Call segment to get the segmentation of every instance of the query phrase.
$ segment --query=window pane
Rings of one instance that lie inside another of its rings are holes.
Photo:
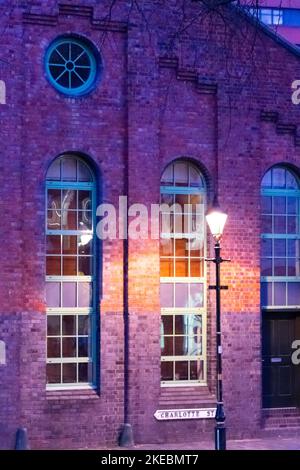
[[[47,193],[48,209],[51,210],[57,210],[61,209],[61,190],[59,189],[48,189]]]
[[[91,234],[83,234],[78,237],[78,253],[81,254],[89,255],[92,254],[92,250],[93,238]]]
[[[180,283],[176,283],[175,286],[175,307],[180,308],[184,307],[188,307],[188,284]]]
[[[92,177],[91,173],[87,166],[82,162],[79,159],[78,161],[78,181],[81,182],[89,182],[93,180]]]
[[[300,305],[300,283],[296,282],[292,282],[288,284],[288,305],[291,305],[299,307]]]
[[[274,258],[274,276],[286,276],[286,258]]]
[[[164,381],[173,380],[173,362],[169,361],[167,362],[163,361],[161,364],[161,380]]]
[[[200,277],[203,275],[202,268],[202,262],[198,259],[191,259],[190,262],[190,273],[191,277]]]
[[[274,233],[281,234],[285,234],[286,232],[286,217],[284,216],[274,216]]]
[[[179,205],[181,209],[180,209],[182,213],[186,211],[184,210],[189,208],[188,207],[184,207],[189,205],[189,196],[186,194],[175,194],[175,204],[177,204]],[[179,211],[179,208],[178,209]],[[177,210],[176,211],[177,213]]]
[[[161,307],[173,307],[173,284],[169,283],[161,283],[160,286],[160,299]]]
[[[48,256],[46,260],[46,275],[52,276],[55,275],[60,275],[61,273],[61,258],[59,257]]]
[[[288,266],[288,270],[287,275],[290,276],[296,276],[296,259],[294,258],[288,258],[287,260]]]
[[[274,256],[283,257],[287,256],[286,255],[286,240],[284,239],[275,239],[274,242]]]
[[[49,282],[47,283],[46,284],[46,302],[48,307],[60,307],[60,283],[54,282]]]
[[[174,355],[174,351],[173,344],[174,340],[173,336],[169,337],[167,336],[163,336],[161,340],[161,355],[164,356],[172,356]]]
[[[76,301],[76,283],[66,282],[65,281],[62,285],[62,295],[63,301],[62,306],[65,307],[76,307],[77,302]]]
[[[264,258],[262,258],[261,261],[261,275],[264,276],[272,276],[272,259]]]
[[[81,357],[87,357],[89,356],[88,345],[88,338],[86,337],[79,337],[78,340],[78,356]]]
[[[169,239],[161,238],[160,241],[160,255],[163,256],[172,256],[173,254],[174,239]]]
[[[265,188],[270,188],[272,186],[271,175],[271,171],[268,171],[264,176],[262,180],[262,187]]]
[[[287,210],[288,214],[296,214],[297,212],[297,199],[294,197],[288,197],[287,200]]]
[[[162,334],[165,335],[172,335],[173,333],[173,318],[175,318],[171,315],[162,315],[161,319],[162,321]]]
[[[290,171],[287,171],[286,174],[286,187],[289,189],[298,189],[299,187],[299,186],[295,177]]]
[[[63,315],[62,320],[62,334],[65,335],[75,335],[76,333],[76,317],[73,315]]]
[[[61,364],[47,364],[47,383],[51,384],[54,383],[60,383],[61,381]]]
[[[203,361],[199,360],[197,361],[191,361],[190,364],[190,376],[191,380],[203,380],[204,376],[204,365]]]
[[[63,254],[73,254],[75,257],[77,253],[77,237],[75,236],[70,236],[67,235],[63,236]]]
[[[273,210],[274,214],[286,214],[286,198],[284,197],[274,197],[273,200]]]
[[[188,334],[188,327],[189,315],[175,315],[175,334],[177,335],[181,335]]]
[[[176,239],[175,242],[175,256],[179,257],[183,257],[188,256],[188,240],[184,238],[182,239]]]
[[[92,212],[90,211],[79,211],[78,214],[78,230],[91,230],[92,228]]]
[[[174,276],[174,272],[173,261],[172,259],[161,259],[160,262],[160,276],[163,277],[172,277]]]
[[[261,209],[263,214],[271,214],[272,212],[272,198],[269,196],[262,196],[261,201]]]
[[[48,338],[47,341],[47,357],[50,358],[57,358],[61,356],[60,343],[60,338]]]
[[[188,378],[188,362],[186,361],[184,362],[176,362],[175,365],[175,379],[178,380],[187,380]]]
[[[61,176],[60,171],[60,159],[56,159],[50,166],[47,172],[47,180],[57,181],[60,180]]]
[[[47,213],[47,228],[50,230],[60,230],[61,228],[61,211],[57,210],[48,210]]]
[[[187,277],[188,275],[188,259],[176,259],[175,262],[175,276],[178,277]]]
[[[92,305],[91,287],[91,283],[87,283],[79,282],[78,285],[78,307],[91,307]]]
[[[68,276],[73,276],[77,274],[77,258],[71,257],[63,257],[63,275]]]
[[[175,163],[174,166],[174,175],[175,185],[178,186],[188,186],[188,168],[187,163],[183,162],[179,162],[181,163]]]
[[[189,355],[188,344],[188,337],[186,336],[176,336],[175,339],[175,356],[182,356]]]
[[[76,211],[72,211],[64,210],[63,212],[62,210],[61,224],[62,230],[77,230],[77,213]]]
[[[262,256],[267,256],[265,257],[272,256],[272,240],[270,239],[262,239],[261,248],[262,246]]]
[[[48,315],[47,318],[47,335],[50,336],[60,336],[61,333],[60,328],[60,315]]]
[[[271,306],[273,305],[272,298],[272,283],[261,282],[261,305],[264,306]]]
[[[284,305],[282,306],[286,305],[286,283],[284,282],[275,282],[274,285],[274,305],[279,305],[277,306]]]
[[[272,216],[262,216],[262,233],[272,233]]]
[[[197,283],[193,284],[190,284],[190,307],[196,308],[197,307],[203,307],[204,305],[204,294],[203,289],[204,291],[204,285],[202,284]]]
[[[203,186],[203,181],[201,176],[199,172],[196,168],[191,165],[189,165],[190,176],[190,180],[189,182],[191,187],[197,187],[202,188]]]
[[[65,181],[76,181],[76,159],[74,158],[63,158],[62,161],[62,179]]]
[[[287,231],[289,234],[293,234],[297,233],[297,218],[293,216],[289,216],[287,219]]]
[[[92,275],[91,265],[91,261],[92,261],[91,257],[84,257],[80,256],[78,259],[78,275]]]
[[[63,357],[75,357],[76,355],[76,339],[74,338],[65,337],[62,339],[63,353]]]
[[[78,381],[81,382],[88,382],[88,363],[79,363],[78,366]]]
[[[88,335],[89,333],[89,316],[87,315],[79,315],[78,318],[78,335]]]
[[[279,188],[284,189],[286,185],[286,180],[285,178],[286,170],[282,168],[274,168],[272,171],[272,184],[273,188]]]
[[[76,210],[77,208],[77,191],[69,189],[67,189],[62,191],[62,209],[67,210]]]
[[[60,254],[61,252],[61,238],[58,234],[58,236],[48,235],[46,238],[46,250],[47,254]]]
[[[172,206],[174,202],[174,195],[172,194],[161,193],[161,204],[167,204],[168,206]]]
[[[296,240],[288,240],[288,256],[295,257],[296,253]]]
[[[81,210],[86,211],[90,211],[92,210],[92,206],[91,201],[92,195],[91,191],[87,191],[82,190],[78,191],[78,209]]]
[[[77,378],[76,375],[76,364],[69,363],[67,364],[63,364],[63,382],[66,383],[75,383]]]

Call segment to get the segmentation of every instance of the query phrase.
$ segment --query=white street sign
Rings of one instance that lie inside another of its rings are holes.
[[[178,409],[158,410],[154,413],[154,417],[158,420],[173,420],[196,419],[209,419],[215,417],[216,409],[214,408],[202,408],[198,409]]]

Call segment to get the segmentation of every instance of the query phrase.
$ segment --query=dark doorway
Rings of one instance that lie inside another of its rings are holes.
[[[292,347],[293,340],[300,339],[300,314],[289,312],[270,312],[264,311],[262,314],[262,373],[263,395],[263,408],[290,407],[300,406],[300,365],[294,365],[292,362],[292,354],[294,351]]]

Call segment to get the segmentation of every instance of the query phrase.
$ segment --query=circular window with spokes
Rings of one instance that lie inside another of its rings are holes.
[[[100,59],[92,45],[85,41],[74,37],[64,37],[56,40],[49,47],[46,54],[46,70],[49,81],[58,91],[70,96],[80,96],[89,92],[93,89],[97,79]]]

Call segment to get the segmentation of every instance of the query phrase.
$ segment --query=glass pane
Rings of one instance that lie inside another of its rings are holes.
[[[286,255],[286,240],[284,239],[275,239],[274,242],[274,256],[283,257],[287,256]]]
[[[90,283],[86,283],[80,282],[78,284],[78,307],[88,307],[92,306],[91,287]]]
[[[47,282],[46,285],[46,301],[47,307],[60,307],[60,283],[54,282]]]
[[[47,335],[50,336],[58,336],[61,334],[60,329],[60,316],[58,315],[48,315],[47,318]]]
[[[170,361],[166,362],[165,361],[161,363],[161,380],[164,381],[173,380],[173,362]]]
[[[47,364],[47,383],[51,384],[52,383],[61,383],[61,365],[59,364]]]
[[[268,171],[264,176],[262,180],[262,184],[261,184],[263,188],[270,188],[272,184],[271,181],[271,171]]]
[[[191,315],[190,326],[189,330],[189,334],[191,334],[199,336],[202,334],[202,319],[201,315]]]
[[[289,189],[298,189],[299,187],[299,186],[295,177],[290,171],[287,171],[286,174],[286,187]]]
[[[79,211],[78,214],[78,230],[91,230],[92,228],[92,212],[90,211]]]
[[[47,172],[47,180],[53,180],[55,181],[60,180],[60,159],[56,159],[50,166]]]
[[[188,260],[187,258],[185,259],[176,259],[175,262],[175,276],[178,277],[188,277]]]
[[[62,318],[62,334],[65,335],[75,335],[76,333],[76,316],[72,315],[63,315]]]
[[[92,198],[92,194],[91,191],[85,191],[81,190],[79,191],[78,192],[78,209],[81,210],[86,211],[90,211],[92,210],[92,206],[91,202]]]
[[[186,361],[184,362],[176,362],[175,365],[175,380],[188,380],[188,362]]]
[[[184,257],[188,256],[188,240],[184,238],[182,239],[176,239],[175,242],[175,256],[180,257]]]
[[[261,261],[261,276],[272,276],[272,259],[266,258],[262,258]]]
[[[286,283],[284,282],[275,282],[274,285],[274,305],[278,305],[278,306],[282,305],[282,306],[286,305]]]
[[[74,158],[63,158],[62,161],[62,179],[65,181],[76,181],[76,159]]]
[[[46,275],[61,275],[61,258],[59,257],[47,256],[46,261]]]
[[[274,216],[274,233],[283,234],[287,233],[286,232],[286,217],[284,216]]]
[[[274,276],[286,276],[286,258],[274,258]]]
[[[58,234],[58,236],[48,235],[46,238],[46,250],[47,254],[60,254],[61,252],[61,238]]]
[[[62,213],[61,222],[63,231],[64,230],[77,230],[77,212],[75,211],[71,211],[64,210]]]
[[[172,259],[161,259],[160,262],[160,276],[163,277],[173,277],[174,275],[174,264]]]
[[[288,258],[287,261],[288,266],[287,268],[288,270],[287,275],[290,276],[296,276],[296,259],[294,258]]]
[[[62,337],[63,353],[63,357],[75,357],[76,355],[76,338],[74,338],[64,337],[63,339]]]
[[[175,286],[175,307],[177,308],[188,307],[188,284],[180,283],[176,283]]]
[[[173,255],[174,239],[169,239],[161,238],[160,241],[160,255],[163,256],[171,256]]]
[[[78,356],[81,357],[87,357],[89,356],[88,345],[88,338],[86,337],[79,337],[78,340]]]
[[[172,194],[167,194],[161,193],[161,204],[167,204],[168,206],[172,206],[174,202],[174,195]]]
[[[202,267],[203,263],[198,259],[191,259],[190,262],[190,276],[193,277],[201,277],[203,274]]]
[[[90,182],[93,180],[92,177],[91,173],[88,167],[84,163],[79,160],[78,161],[78,181],[81,182]]]
[[[172,356],[174,355],[173,342],[173,337],[172,337],[165,336],[161,337],[161,355],[164,356]]]
[[[67,210],[76,210],[77,208],[77,191],[71,189],[67,189],[62,191],[62,209]]]
[[[267,256],[265,257],[272,256],[272,240],[270,239],[262,239],[261,248],[262,246],[262,256]]]
[[[175,315],[175,333],[176,335],[180,334],[181,335],[188,334],[189,322],[189,317],[192,317],[192,315]]]
[[[178,206],[178,211],[185,212],[185,209],[189,210],[188,209],[188,207],[185,208],[184,206],[188,206],[189,204],[189,196],[184,194],[175,194],[175,204],[177,204],[179,205],[181,209],[180,210]],[[177,213],[177,210],[176,211]]]
[[[176,336],[175,339],[175,356],[182,356],[189,355],[188,344],[188,337],[186,336]]]
[[[274,214],[278,214],[285,215],[286,213],[286,198],[284,197],[274,197],[273,204],[273,210]]]
[[[296,214],[297,212],[297,199],[294,197],[288,197],[287,200],[287,210],[288,214]]]
[[[50,230],[60,230],[61,228],[61,212],[57,210],[48,210],[47,213],[47,228]]]
[[[175,185],[178,186],[188,186],[188,167],[187,163],[184,162],[174,163],[174,175]]]
[[[78,259],[78,275],[92,275],[91,266],[91,261],[92,261],[91,257],[84,257],[80,256]]]
[[[76,301],[76,283],[66,282],[65,281],[62,285],[62,306],[65,307],[76,307],[77,302]]]
[[[173,318],[175,318],[171,315],[162,315],[161,319],[162,323],[162,329],[161,333],[164,335],[172,335],[173,333]]]
[[[93,237],[92,234],[83,234],[78,237],[78,253],[88,255],[92,253],[92,241]]]
[[[199,361],[191,361],[190,364],[190,379],[193,380],[203,380],[204,378],[204,365],[203,361],[197,360]]]
[[[169,283],[161,283],[160,286],[160,299],[161,307],[173,307],[173,284]]]
[[[64,235],[63,238],[63,254],[73,254],[75,257],[77,253],[77,238],[76,236],[72,236]]]
[[[60,345],[60,338],[48,338],[47,341],[47,357],[50,358],[57,358],[61,356]]]
[[[77,265],[76,267],[77,262],[77,258],[71,257],[63,257],[63,275],[73,276],[77,274]]]
[[[89,333],[89,316],[87,315],[79,315],[78,318],[78,335],[88,335]]]
[[[199,172],[196,168],[191,165],[189,165],[190,177],[189,185],[193,187],[203,187],[203,181],[201,176]]]
[[[88,382],[88,363],[79,363],[78,366],[78,381],[81,382]]]
[[[76,364],[68,363],[70,364],[63,364],[63,382],[66,383],[75,383],[76,381]]]
[[[297,217],[291,216],[290,215],[287,219],[287,231],[289,234],[293,234],[297,233]]]
[[[203,307],[204,305],[204,288],[203,284],[196,283],[192,283],[191,285],[190,283],[190,304],[189,306],[194,308],[199,307]]]
[[[267,214],[271,214],[272,212],[272,198],[268,196],[263,196],[261,199],[261,209],[262,213]]]
[[[288,256],[294,257],[296,254],[296,240],[287,240],[288,244]]]
[[[204,255],[204,242],[203,238],[193,238],[195,239],[190,239],[189,242],[190,256],[195,257],[203,257]]]
[[[300,283],[298,282],[290,282],[292,283],[288,283],[288,305],[291,305],[299,307],[300,305]]]
[[[268,283],[264,282],[262,283],[261,284],[261,305],[264,306],[271,306],[273,305],[272,300],[272,283]]]
[[[285,173],[286,175],[286,170],[282,168],[273,168],[272,173],[272,184],[273,188],[281,188],[281,189],[285,188],[286,184]]]
[[[202,337],[199,335],[192,337],[188,337],[188,355],[197,356],[198,356],[202,354]]]
[[[48,189],[47,193],[48,209],[51,210],[59,210],[61,207],[61,190],[59,189]]]

